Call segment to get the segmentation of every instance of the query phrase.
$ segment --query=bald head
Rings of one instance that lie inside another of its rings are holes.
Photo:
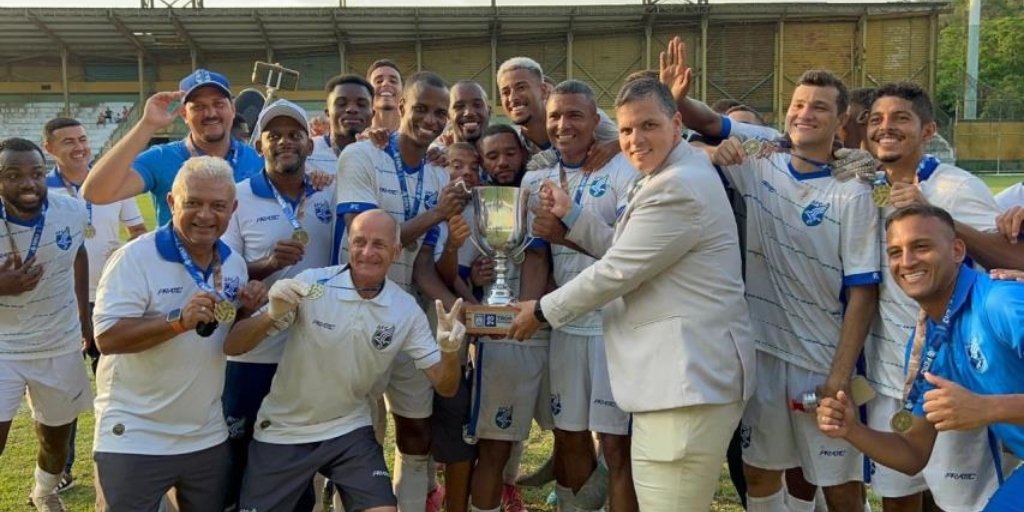
[[[396,245],[400,245],[400,226],[393,216],[385,210],[379,209],[371,209],[358,214],[352,221],[349,232],[350,241],[358,234],[367,236],[371,238],[379,238],[386,239],[390,242]]]

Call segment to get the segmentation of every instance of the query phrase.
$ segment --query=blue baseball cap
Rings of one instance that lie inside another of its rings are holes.
[[[214,87],[224,93],[228,98],[232,97],[229,81],[223,75],[200,68],[196,70],[184,78],[179,82],[179,90],[184,93],[182,102],[186,102],[193,92],[203,87]]]

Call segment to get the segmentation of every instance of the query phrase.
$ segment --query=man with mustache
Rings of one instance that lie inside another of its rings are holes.
[[[330,264],[332,231],[333,188],[317,191],[311,187],[306,171],[307,157],[312,146],[304,109],[286,100],[278,100],[267,106],[258,117],[257,126],[260,136],[255,148],[265,159],[265,171],[237,184],[237,206],[222,240],[245,260],[250,279],[259,280],[268,288],[278,280],[293,277],[305,269],[326,267]],[[233,479],[229,500],[237,499],[258,409],[269,390],[280,359],[286,334],[282,332],[268,338],[252,351],[228,356],[223,401],[233,454]],[[298,510],[308,510],[313,506],[311,494]]]
[[[57,487],[68,456],[69,443],[75,418],[88,408],[93,394],[81,357],[81,347],[93,344],[93,332],[88,310],[89,296],[88,257],[83,244],[87,210],[78,200],[57,194],[50,197],[47,190],[45,160],[42,150],[32,142],[19,138],[9,138],[0,142],[0,314],[0,453],[5,449],[9,432],[23,396],[28,395],[36,434],[39,441],[34,487],[30,498],[36,510],[53,512],[67,510],[57,494]]]
[[[348,145],[339,157],[335,245],[339,250],[341,263],[349,261],[348,246],[342,244],[345,232],[355,215],[369,209],[379,208],[391,213],[400,224],[402,251],[388,272],[389,277],[405,290],[412,292],[414,277],[422,290],[424,279],[435,282],[430,291],[424,291],[431,299],[442,299],[447,306],[456,299],[436,275],[434,249],[441,241],[442,231],[438,225],[462,211],[467,201],[465,194],[449,182],[445,170],[426,161],[426,153],[431,143],[442,133],[448,118],[449,97],[447,84],[434,73],[419,73],[410,78],[398,106],[401,114],[400,125],[383,150],[369,140]],[[397,441],[395,487],[399,505],[406,510],[424,510],[429,482],[427,474],[433,390],[426,378],[407,357],[398,356],[389,375],[382,375],[379,390],[387,389],[388,404],[395,420]]]
[[[994,232],[999,208],[985,183],[967,171],[940,162],[935,156],[925,153],[925,146],[936,130],[932,103],[927,93],[916,83],[885,83],[875,91],[866,119],[865,147],[881,162],[884,176],[880,176],[876,192],[889,191],[881,206],[881,214],[887,216],[903,206],[930,204],[944,209],[960,223],[985,232]],[[989,446],[987,429],[940,433],[936,438],[928,464],[920,474],[909,476],[873,461],[872,489],[883,498],[885,512],[917,511],[921,506],[921,492],[929,488],[937,505],[944,510],[981,510],[998,485],[996,464],[992,450],[999,450],[998,445]],[[879,292],[879,312],[864,350],[869,380],[881,395],[868,403],[866,424],[872,429],[884,432],[892,431],[889,420],[902,409],[905,391],[904,361],[919,305],[900,288],[899,278],[889,272],[887,259],[882,258],[883,279]],[[883,253],[885,249],[885,233],[880,231]]]
[[[389,59],[380,59],[371,64],[366,74],[367,81],[372,85],[374,93],[372,128],[385,129],[389,132],[393,132],[399,129],[401,117],[399,109],[400,94],[403,90],[402,76],[397,64]]]
[[[368,128],[373,117],[374,90],[372,86],[360,76],[351,74],[335,76],[326,82],[325,89],[327,94],[325,111],[328,119],[329,133],[313,138],[313,150],[307,160],[307,165],[324,171],[332,175],[336,174],[338,156],[345,147],[357,141],[357,136]]]
[[[258,173],[264,162],[254,150],[231,136],[231,129],[235,113],[229,82],[223,75],[202,69],[198,69],[180,81],[178,92],[159,92],[148,99],[142,116],[136,125],[96,163],[82,187],[82,196],[95,204],[106,204],[134,197],[144,192],[151,192],[156,210],[158,225],[164,225],[170,220],[171,214],[165,199],[170,190],[176,174],[186,160],[194,156],[207,155],[220,157],[230,164],[236,182]],[[190,132],[183,140],[148,147],[151,137],[172,124],[178,115],[182,116]]]

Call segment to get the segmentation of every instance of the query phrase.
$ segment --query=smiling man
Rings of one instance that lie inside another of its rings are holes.
[[[345,147],[357,141],[357,136],[369,127],[373,117],[374,89],[365,79],[357,75],[348,74],[333,77],[324,85],[327,94],[325,111],[329,122],[329,133],[313,138],[313,152],[308,156],[307,163],[311,168],[316,168],[331,174],[336,174],[338,156]]]
[[[491,109],[486,93],[483,88],[478,82],[465,80],[457,82],[452,86],[449,110],[450,120],[452,133],[456,142],[467,142],[473,144],[477,142],[485,128],[489,125],[491,114]]]
[[[366,78],[372,86],[374,94],[372,127],[387,129],[390,133],[399,129],[401,114],[399,110],[400,97],[403,90],[403,82],[401,73],[396,63],[388,59],[380,59],[371,64],[366,74]]]
[[[222,75],[201,68],[179,81],[179,91],[157,93],[147,100],[143,115],[136,125],[96,163],[82,187],[82,196],[95,204],[106,204],[134,197],[144,192],[151,192],[156,210],[158,224],[163,225],[170,220],[171,214],[165,199],[180,168],[191,157],[209,155],[222,158],[230,164],[236,182],[254,175],[262,169],[263,161],[255,151],[230,135],[235,112],[228,80]],[[189,134],[182,140],[147,148],[152,137],[172,124],[180,114],[189,128]]]

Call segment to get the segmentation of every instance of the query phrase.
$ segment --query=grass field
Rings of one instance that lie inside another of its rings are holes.
[[[0,511],[7,512],[27,509],[24,502],[31,485],[36,446],[35,437],[26,407],[15,420],[5,452],[0,458]],[[93,429],[93,419],[90,411],[80,418],[78,444],[76,452],[78,461],[75,466],[76,487],[63,494],[65,500],[72,511],[92,510],[95,497],[92,484],[91,442]],[[551,436],[535,429],[527,443],[523,464],[523,471],[531,471],[544,461],[551,448]],[[727,473],[723,470],[716,500],[711,510],[725,512],[742,511],[738,499],[728,479]],[[546,497],[551,490],[550,486],[540,490],[526,490],[525,496],[530,509],[536,511],[554,511],[553,507],[546,504]],[[1024,179],[1021,175],[985,176],[985,181],[995,193]],[[139,196],[139,203],[149,228],[153,229],[155,222],[150,196]],[[392,458],[393,442],[387,442],[389,465]],[[873,508],[880,511],[876,501]],[[389,437],[394,430],[389,428]]]

